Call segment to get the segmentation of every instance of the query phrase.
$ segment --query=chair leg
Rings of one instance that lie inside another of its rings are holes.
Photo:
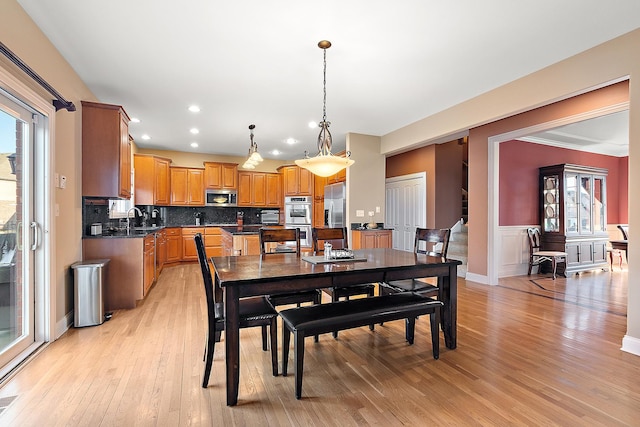
[[[267,341],[267,327],[268,326],[264,325],[261,327],[262,341],[262,347],[263,351],[267,351],[268,350]]]
[[[287,377],[288,371],[288,363],[289,353],[290,341],[290,337],[291,331],[283,324],[283,356],[282,375]]]
[[[556,278],[556,274],[557,262],[555,257],[553,257],[552,260],[552,262],[553,276],[552,276],[555,281]]]
[[[431,330],[432,340],[432,350],[434,359],[439,359],[439,333],[438,329],[439,319],[439,309],[437,309],[432,313],[430,315]]]
[[[302,381],[303,375],[304,353],[304,334],[297,331],[294,334],[294,347],[295,371],[295,389],[296,399],[301,399]]]
[[[405,329],[406,340],[408,341],[409,345],[413,345],[414,341],[415,327],[415,319],[416,318],[412,317],[411,318],[407,318],[405,322]]]
[[[339,297],[337,294],[336,288],[333,288],[332,291],[332,303],[337,302],[339,301]],[[332,335],[334,339],[337,339],[338,335],[338,331],[336,330],[332,332]],[[346,298],[348,301],[348,296]]]
[[[213,361],[215,345],[215,339],[211,339],[212,337],[210,333],[207,341],[205,363],[205,369],[203,379],[202,387],[207,389],[208,385],[212,366]],[[213,332],[214,332],[213,336],[215,336],[215,328]]]
[[[374,287],[370,287],[372,288],[368,291],[368,296],[366,297],[373,297],[374,295],[375,288]],[[369,327],[370,330],[373,331],[374,331],[374,324],[370,324]]]
[[[269,326],[270,332],[271,346],[272,364],[273,376],[278,376],[278,367],[277,344],[277,317],[274,317],[271,321],[270,328]]]
[[[526,275],[530,276],[532,271],[533,263],[533,259],[531,258],[530,257],[528,269],[528,274]]]

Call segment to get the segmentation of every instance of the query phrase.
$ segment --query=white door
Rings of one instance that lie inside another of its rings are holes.
[[[35,281],[37,276],[36,255],[41,251],[42,231],[38,217],[37,206],[42,206],[42,202],[35,196],[37,187],[43,178],[43,172],[35,167],[44,138],[45,118],[0,89],[0,373],[17,357],[36,344]]]
[[[421,173],[406,175],[398,177],[388,178],[385,185],[386,194],[385,201],[385,228],[393,228],[392,237],[392,248],[402,250],[413,251],[416,227],[425,228],[427,219],[426,212],[426,172]]]

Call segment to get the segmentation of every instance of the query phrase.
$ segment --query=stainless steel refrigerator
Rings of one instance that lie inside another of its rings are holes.
[[[338,183],[330,185],[324,187],[324,219],[325,227],[335,228],[338,227],[345,227],[346,204],[346,187],[345,183]]]

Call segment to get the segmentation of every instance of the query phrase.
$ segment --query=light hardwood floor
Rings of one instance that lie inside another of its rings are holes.
[[[432,359],[427,318],[418,319],[415,345],[405,344],[403,321],[387,323],[371,332],[367,327],[341,332],[337,340],[324,334],[317,345],[307,338],[302,401],[294,398],[294,377],[271,376],[269,352],[262,352],[259,328],[241,330],[241,365],[239,403],[235,408],[225,406],[224,345],[217,345],[209,389],[201,388],[206,310],[197,264],[166,268],[145,302],[133,310],[115,312],[112,319],[101,326],[69,330],[63,337],[50,345],[0,389],[0,399],[16,397],[0,416],[0,425],[33,426],[236,425],[240,426],[281,425],[303,426],[310,425],[487,425],[640,425],[640,357],[619,351],[626,328],[626,272],[598,272],[554,280],[541,276],[511,278],[491,287],[459,280],[458,349],[446,350],[442,336],[440,360]]]

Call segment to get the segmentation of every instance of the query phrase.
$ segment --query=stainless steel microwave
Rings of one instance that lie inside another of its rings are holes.
[[[205,204],[208,206],[237,206],[237,190],[219,190],[205,189]]]

